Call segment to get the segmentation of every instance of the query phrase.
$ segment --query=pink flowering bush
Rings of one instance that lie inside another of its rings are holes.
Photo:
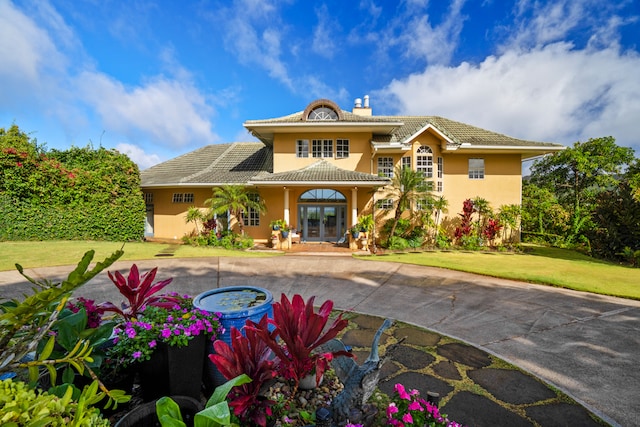
[[[394,388],[395,392],[391,402],[387,408],[387,422],[389,426],[400,427],[410,426],[453,427],[462,427],[462,425],[456,422],[448,420],[445,414],[440,414],[437,406],[421,398],[418,390],[406,391],[405,387],[401,384],[396,384]]]
[[[115,338],[115,344],[109,351],[109,356],[119,364],[125,367],[133,363],[149,360],[159,343],[163,342],[170,346],[182,347],[187,346],[190,340],[197,336],[204,334],[215,340],[222,328],[219,322],[220,313],[211,313],[193,307],[191,297],[187,295],[181,296],[174,293],[167,296],[175,303],[169,309],[161,306],[148,306],[138,314],[137,318],[132,318],[114,328]]]

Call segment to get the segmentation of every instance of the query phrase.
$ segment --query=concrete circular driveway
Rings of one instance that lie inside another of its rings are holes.
[[[426,267],[386,262],[355,259],[350,256],[289,255],[272,258],[228,258],[184,259],[161,258],[136,262],[142,272],[159,266],[157,280],[173,277],[173,283],[166,289],[194,295],[209,289],[231,286],[248,285],[266,288],[279,300],[280,293],[291,295],[298,293],[306,298],[315,294],[317,301],[333,299],[336,308],[390,318],[427,328],[472,344],[528,371],[568,394],[613,425],[640,425],[640,326],[640,302]],[[80,294],[99,300],[120,301],[119,293],[103,272],[82,288]],[[16,271],[0,273],[0,298],[19,297],[31,287]],[[29,276],[59,280],[67,276],[72,267],[25,270]],[[133,262],[116,262],[109,270],[127,271]]]

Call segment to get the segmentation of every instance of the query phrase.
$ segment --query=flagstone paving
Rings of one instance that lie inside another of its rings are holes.
[[[389,396],[393,396],[395,383],[401,383],[408,389],[418,389],[426,399],[426,391],[437,392],[440,398],[439,406],[442,413],[451,414],[451,420],[470,426],[581,426],[585,427],[607,425],[586,409],[563,394],[554,390],[536,378],[515,368],[479,349],[427,330],[399,323],[385,332],[380,341],[380,353],[383,358],[386,350],[401,340],[400,347],[394,350],[392,359],[386,361],[381,373],[380,390]],[[345,344],[352,347],[360,364],[367,358],[374,334],[384,319],[367,315],[359,315],[349,320],[353,325],[341,337]]]

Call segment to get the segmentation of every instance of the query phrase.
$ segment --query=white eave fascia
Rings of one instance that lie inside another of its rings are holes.
[[[411,141],[430,128],[434,130],[447,144],[455,144],[455,142],[445,134],[441,132],[438,128],[434,126],[430,123],[428,123],[417,131],[415,132],[405,139],[405,141]]]
[[[516,146],[494,145],[479,145],[467,143],[463,143],[454,148],[447,147],[447,151],[464,150],[478,150],[497,151],[501,150],[514,151],[562,151],[567,147],[561,146]]]
[[[412,148],[411,147],[410,145],[397,142],[391,143],[380,143],[373,141],[371,141],[372,147],[373,145],[374,150],[393,150],[408,151]]]
[[[359,129],[364,128],[381,128],[389,132],[396,128],[404,125],[404,122],[355,122],[333,121],[303,121],[299,122],[271,123],[260,123],[256,124],[252,123],[242,123],[247,130],[270,130],[275,133],[276,131],[285,132],[290,132],[299,131],[303,129],[316,132],[321,131],[330,131],[331,127],[348,129],[349,128]]]
[[[249,184],[257,187],[262,186],[278,186],[293,187],[316,186],[320,186],[329,185],[336,186],[359,187],[357,186],[365,187],[384,186],[389,184],[391,182],[359,181],[249,181]]]
[[[248,183],[241,183],[233,182],[235,183],[225,182],[221,182],[215,183],[174,183],[152,184],[141,184],[141,188],[152,188],[156,189],[175,188],[210,188],[219,186],[230,185],[251,185]]]

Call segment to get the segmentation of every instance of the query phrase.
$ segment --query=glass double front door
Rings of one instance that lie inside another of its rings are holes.
[[[304,241],[336,241],[341,238],[345,231],[345,215],[346,205],[299,205],[299,230],[301,230],[301,236]]]

